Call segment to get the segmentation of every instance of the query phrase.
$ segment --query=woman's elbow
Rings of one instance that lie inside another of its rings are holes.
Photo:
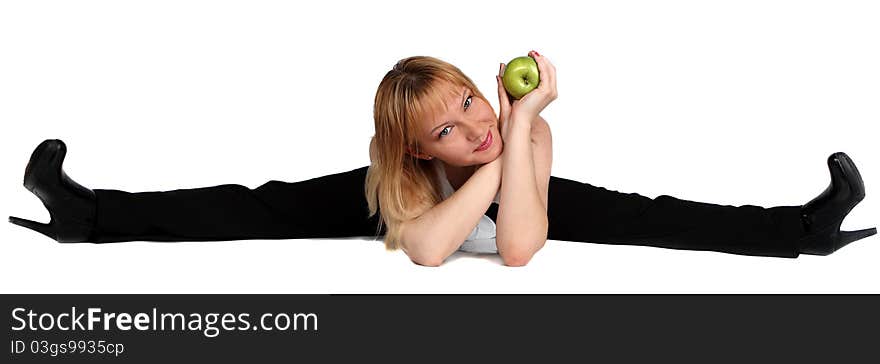
[[[440,266],[444,261],[446,257],[444,254],[435,247],[428,246],[424,244],[404,240],[402,245],[402,249],[412,262],[419,265],[433,267]]]
[[[515,267],[525,266],[531,259],[533,255],[533,252],[523,249],[510,249],[503,251],[499,251],[499,255],[500,255],[504,264],[508,266]]]
[[[416,264],[424,266],[433,267],[437,267],[441,265],[446,258],[436,254],[422,254],[408,254],[411,261]]]
[[[530,260],[532,256],[525,254],[505,254],[501,255],[504,265],[512,267],[518,267],[525,266]]]
[[[533,248],[521,247],[514,247],[503,250],[499,250],[499,254],[501,257],[504,264],[508,266],[517,267],[524,266],[530,262],[535,253],[543,247],[545,240],[534,245]]]
[[[411,259],[414,263],[422,266],[433,267],[438,267],[442,264],[443,260],[441,259]]]

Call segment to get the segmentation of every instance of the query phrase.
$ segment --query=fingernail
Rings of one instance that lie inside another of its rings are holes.
[[[532,50],[532,51],[536,56],[540,56],[540,54],[536,51]]]

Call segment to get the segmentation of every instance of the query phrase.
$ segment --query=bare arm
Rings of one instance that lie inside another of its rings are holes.
[[[531,135],[532,149],[536,181],[540,198],[546,211],[548,207],[548,202],[549,182],[551,174],[552,164],[552,137],[549,125],[540,115],[532,122]]]
[[[549,223],[547,213],[550,172],[552,161],[552,144],[549,126],[544,119],[540,117],[540,112],[557,97],[555,68],[549,60],[533,51],[528,54],[539,64],[540,81],[537,87],[511,104],[503,85],[502,78],[505,67],[502,63],[497,78],[500,107],[501,111],[499,118],[502,122],[505,145],[503,157],[501,193],[501,203],[499,207],[496,242],[499,252],[506,265],[517,266],[525,265],[537,251],[541,249],[546,241]]]
[[[499,207],[496,242],[500,254],[506,265],[515,266],[525,265],[531,258],[546,242],[548,222],[545,198],[540,197],[545,193],[539,188],[538,175],[543,176],[544,172],[536,172],[535,157],[533,153],[532,132],[532,120],[523,120],[523,116],[515,114],[511,116],[508,134],[505,139],[505,151],[502,155],[503,160],[501,188],[501,202]]]
[[[458,249],[472,231],[490,205],[499,188],[501,178],[500,157],[494,161],[486,164],[477,169],[467,181],[447,199],[429,209],[417,218],[403,223],[402,238],[403,249],[413,262],[421,265],[432,266],[439,266],[444,260]]]

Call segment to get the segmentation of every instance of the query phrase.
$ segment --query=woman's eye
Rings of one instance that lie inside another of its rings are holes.
[[[449,134],[445,131],[450,130],[451,126],[448,126],[443,129],[442,128],[440,135],[439,133],[439,137],[442,137]],[[443,133],[446,132],[445,134]]]
[[[450,126],[448,126],[442,130],[441,129],[441,133],[439,133],[439,137],[443,138],[442,137],[447,135],[450,133],[446,130],[452,130],[449,128],[453,128]],[[464,104],[464,108],[467,109],[471,106],[472,100],[471,102],[472,96],[469,95],[466,99]]]

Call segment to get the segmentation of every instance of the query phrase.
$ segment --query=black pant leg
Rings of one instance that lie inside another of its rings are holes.
[[[785,257],[798,257],[796,240],[805,234],[799,216],[800,206],[783,206],[768,208],[750,205],[736,207],[683,200],[664,194],[653,199],[633,193],[622,193],[584,183],[551,176],[548,194],[548,214],[549,224],[548,239],[581,242],[654,246],[674,249],[707,250],[746,255]]]
[[[231,184],[210,187],[159,192],[143,192],[133,193],[115,190],[96,190],[97,211],[95,232],[90,240],[97,243],[128,241],[201,241],[259,239],[330,238],[384,235],[384,230],[377,233],[378,215],[368,219],[368,208],[364,193],[364,183],[368,166],[349,171],[296,182],[270,181],[252,190],[244,186]]]

